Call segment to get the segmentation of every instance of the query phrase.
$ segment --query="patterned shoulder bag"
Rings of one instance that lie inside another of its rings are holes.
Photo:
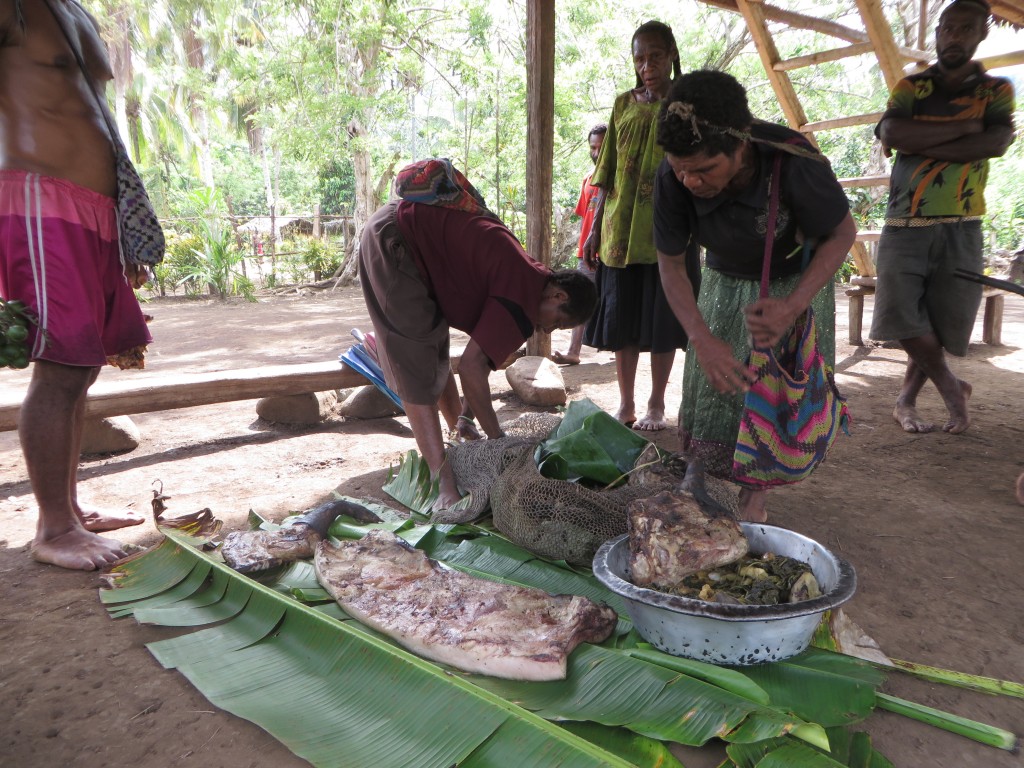
[[[121,262],[152,267],[162,263],[165,251],[165,241],[163,232],[143,183],[130,158],[109,113],[108,107],[100,98],[92,84],[80,50],[66,29],[59,14],[50,6],[51,12],[69,45],[83,74],[87,86],[91,92],[106,123],[114,151],[117,186],[116,212],[118,227]]]
[[[779,345],[778,349],[753,347],[747,364],[756,379],[746,393],[733,460],[733,479],[742,485],[759,488],[795,483],[808,477],[823,460],[841,429],[848,433],[848,409],[834,382],[833,373],[818,347],[814,316],[810,306]],[[770,268],[781,179],[781,153],[776,153],[772,174],[766,239],[759,296],[768,297]]]

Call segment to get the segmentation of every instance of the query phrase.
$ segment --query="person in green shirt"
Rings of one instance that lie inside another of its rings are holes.
[[[941,14],[936,31],[937,63],[924,71],[904,78],[895,86],[876,132],[887,152],[896,149],[886,217],[878,247],[878,271],[871,339],[898,340],[910,358],[892,416],[906,432],[930,432],[937,427],[917,413],[917,396],[929,380],[935,384],[949,413],[942,430],[956,435],[969,428],[968,400],[972,391],[971,384],[958,378],[947,365],[945,354],[965,356],[981,298],[982,286],[955,277],[956,268],[978,273],[983,270],[981,220],[985,209],[984,190],[989,158],[1001,156],[1013,141],[1014,88],[1009,80],[988,75],[972,57],[988,31],[990,11],[986,0],[953,0]]]
[[[600,306],[583,333],[585,345],[615,353],[620,403],[614,417],[638,430],[655,431],[666,428],[665,394],[676,351],[686,347],[687,337],[668,304],[661,283],[653,237],[653,192],[655,175],[664,155],[655,138],[659,105],[680,70],[678,49],[670,26],[651,20],[635,30],[631,45],[637,86],[617,96],[591,184],[600,188],[597,212],[583,258],[595,270]],[[633,397],[640,351],[650,351],[652,383],[646,415],[638,421]],[[699,264],[696,245],[687,252],[696,291],[699,282]]]

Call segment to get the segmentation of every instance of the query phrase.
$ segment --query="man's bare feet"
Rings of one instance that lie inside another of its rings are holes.
[[[768,518],[766,507],[766,501],[767,491],[747,488],[741,488],[738,495],[738,505],[737,520],[756,523],[766,523]]]
[[[967,430],[970,425],[970,419],[967,409],[967,405],[973,390],[971,385],[966,381],[958,380],[959,388],[958,395],[949,400],[945,400],[950,416],[942,430],[951,434],[959,434]]]
[[[69,569],[84,570],[97,570],[113,564],[127,555],[120,543],[114,540],[99,536],[76,526],[64,534],[45,541],[35,540],[31,546],[31,556],[38,562],[50,564]]]
[[[139,513],[131,510],[112,510],[80,509],[75,512],[84,527],[88,532],[99,533],[126,528],[144,523],[146,518]]]
[[[925,433],[933,431],[937,428],[933,423],[926,421],[919,416],[915,407],[897,402],[893,412],[893,417],[900,425],[905,432],[912,433]]]
[[[663,411],[655,409],[650,409],[644,418],[635,423],[632,428],[638,431],[660,431],[666,429],[668,425]]]
[[[574,366],[580,364],[580,358],[578,354],[574,355],[570,353],[564,353],[556,351],[552,351],[550,355],[550,359],[557,364],[562,365]]]

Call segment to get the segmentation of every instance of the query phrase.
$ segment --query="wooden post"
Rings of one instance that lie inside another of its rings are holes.
[[[546,266],[550,266],[551,246],[554,83],[555,23],[555,0],[527,0],[527,32],[528,149],[526,174],[527,196],[527,251],[532,257]],[[551,347],[549,334],[541,332],[533,335],[527,342],[527,355],[548,356]]]
[[[984,296],[985,302],[983,320],[983,342],[989,344],[998,346],[1002,344],[1001,339],[1002,323],[1005,299],[1003,292],[996,290],[994,291],[985,291]]]

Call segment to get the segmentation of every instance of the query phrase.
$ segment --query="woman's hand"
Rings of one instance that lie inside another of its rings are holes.
[[[801,310],[794,311],[788,299],[767,297],[756,301],[744,309],[745,320],[747,328],[756,346],[762,348],[775,346],[786,332],[795,322]]]
[[[733,357],[731,346],[723,340],[710,336],[699,344],[694,343],[693,347],[697,355],[699,364],[712,387],[721,394],[737,394],[746,392],[753,380],[750,372],[747,366]]]

